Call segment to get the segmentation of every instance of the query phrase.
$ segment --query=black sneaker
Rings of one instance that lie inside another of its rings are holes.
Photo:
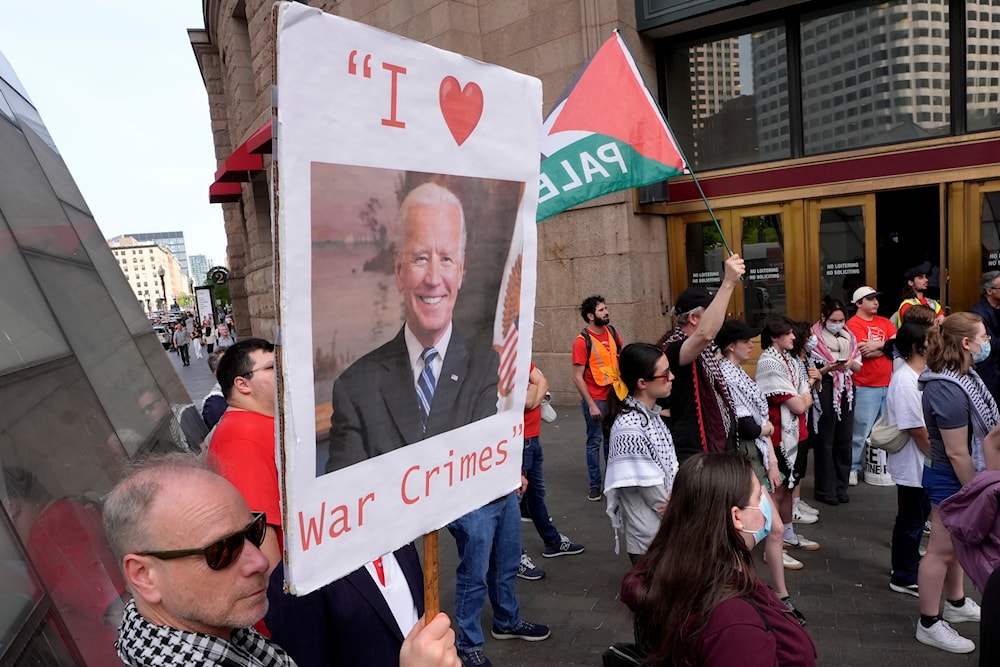
[[[553,546],[546,546],[542,553],[542,557],[551,558],[563,555],[575,555],[584,552],[584,545],[578,543],[574,543],[565,536],[560,534],[560,542]]]
[[[592,486],[589,491],[587,498],[590,501],[596,502],[602,500],[602,493],[600,487]]]
[[[797,608],[789,596],[780,598],[781,601],[799,624],[802,626],[806,626],[806,621],[804,616]]]
[[[895,591],[895,592],[907,594],[919,598],[918,584],[898,584],[890,580],[889,586],[891,590]]]
[[[541,641],[547,639],[550,635],[550,631],[548,627],[544,625],[531,623],[521,620],[515,627],[508,630],[501,630],[494,624],[491,633],[493,638],[502,640],[511,639],[521,639],[527,641]]]
[[[544,570],[534,565],[531,559],[526,552],[522,550],[518,568],[517,577],[530,581],[539,580],[545,576]]]
[[[477,649],[469,652],[459,652],[459,656],[462,663],[463,667],[492,667],[491,661],[486,657],[482,651]]]

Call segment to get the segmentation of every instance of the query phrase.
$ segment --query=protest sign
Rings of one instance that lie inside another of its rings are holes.
[[[535,222],[541,129],[541,86],[538,80],[302,6],[284,3],[277,9],[275,227],[279,333],[279,471],[281,476],[287,588],[295,594],[305,594],[519,486],[523,411],[530,357],[535,283]]]

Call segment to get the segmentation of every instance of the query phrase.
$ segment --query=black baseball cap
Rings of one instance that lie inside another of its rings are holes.
[[[730,344],[739,340],[748,340],[758,336],[761,332],[761,328],[753,328],[738,320],[727,320],[722,326],[715,338],[715,343],[722,351]]]
[[[696,285],[686,289],[678,296],[675,307],[676,314],[681,314],[689,312],[699,307],[706,307],[713,301],[713,295],[704,286]]]
[[[926,261],[918,266],[908,269],[904,275],[905,280],[910,281],[921,275],[929,275],[933,266],[930,261]]]

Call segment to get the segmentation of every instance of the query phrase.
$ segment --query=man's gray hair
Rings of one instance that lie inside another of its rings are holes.
[[[985,294],[986,290],[994,287],[994,283],[997,278],[1000,277],[1000,271],[995,270],[983,273],[981,280],[981,291]]]
[[[396,220],[396,252],[401,251],[400,242],[405,236],[405,227],[410,207],[416,206],[441,207],[454,206],[459,213],[460,229],[460,239],[459,252],[460,258],[464,258],[466,245],[466,226],[463,205],[456,195],[446,188],[433,182],[425,182],[412,190],[407,194],[400,206]]]
[[[126,473],[125,477],[115,486],[105,500],[103,521],[108,543],[120,568],[124,555],[155,548],[153,540],[149,517],[152,506],[163,489],[163,480],[173,474],[188,474],[194,471],[212,472],[201,457],[190,454],[173,453],[164,455],[152,456],[135,463]]]
[[[677,321],[679,327],[687,326],[690,322],[691,315],[701,315],[705,311],[705,307],[699,306],[688,311],[677,315]]]

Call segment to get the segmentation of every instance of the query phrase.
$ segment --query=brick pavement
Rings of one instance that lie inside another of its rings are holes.
[[[631,640],[631,620],[617,597],[619,584],[628,567],[627,557],[613,555],[613,536],[603,502],[587,502],[582,417],[578,404],[558,406],[559,420],[543,426],[541,439],[544,452],[548,508],[559,531],[587,545],[584,554],[547,559],[541,557],[542,543],[531,524],[522,523],[522,543],[547,577],[533,582],[518,580],[517,587],[523,618],[552,626],[552,636],[544,642],[498,641],[489,637],[491,617],[488,603],[481,619],[487,636],[484,650],[497,667],[548,665],[568,666],[600,666],[600,654],[611,642]],[[796,529],[823,546],[816,552],[794,554],[807,565],[802,571],[787,573],[788,588],[808,620],[807,628],[816,643],[821,666],[942,667],[978,664],[978,651],[966,656],[953,655],[920,644],[912,637],[918,613],[918,599],[888,590],[890,532],[895,510],[895,490],[891,487],[873,487],[863,483],[851,490],[851,504],[834,507],[821,506],[820,522]],[[440,535],[441,589],[442,607],[450,614],[453,606],[456,553],[453,538],[444,529]],[[199,402],[214,382],[203,360],[182,368],[176,355],[168,354],[194,401]],[[956,626],[963,635],[979,643],[979,625],[966,623]],[[758,573],[768,579],[757,549]],[[967,580],[967,591],[978,600],[979,596]],[[806,480],[805,497],[810,499],[811,483]]]

